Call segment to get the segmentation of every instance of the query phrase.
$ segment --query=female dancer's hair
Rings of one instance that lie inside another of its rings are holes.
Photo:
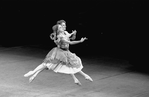
[[[58,29],[57,25],[55,25],[51,28],[53,29],[53,33],[50,34],[50,38],[53,40],[56,40],[57,33],[57,29]]]
[[[57,40],[58,29],[58,25],[62,23],[67,23],[63,20],[61,20],[57,21],[57,24],[52,27],[53,31],[54,32],[50,34],[50,38],[55,41],[56,40]]]
[[[66,21],[64,20],[60,20],[56,22],[58,23],[52,27],[53,31],[54,32],[50,34],[50,38],[55,41],[57,40],[58,30],[58,25],[63,24],[61,23],[65,23],[66,25]],[[70,38],[71,40],[75,40],[76,38],[76,34],[73,34]]]
[[[57,21],[57,24],[60,24],[65,23],[66,25],[66,21],[64,20],[61,20]],[[76,33],[74,34],[70,37],[71,40],[75,40],[76,38]]]

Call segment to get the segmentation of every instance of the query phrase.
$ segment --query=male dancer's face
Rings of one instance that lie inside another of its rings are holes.
[[[66,29],[66,25],[63,21],[63,23],[61,23],[62,30],[65,31]]]

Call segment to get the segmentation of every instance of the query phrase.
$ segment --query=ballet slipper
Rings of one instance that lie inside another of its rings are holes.
[[[35,78],[35,76],[31,76],[29,79],[29,83],[31,83]]]
[[[75,82],[74,83],[80,86],[82,85],[79,80],[75,80]]]
[[[34,74],[34,72],[32,71],[30,71],[24,75],[24,77],[28,77]]]
[[[86,76],[85,79],[90,81],[93,82],[93,80],[90,76]]]

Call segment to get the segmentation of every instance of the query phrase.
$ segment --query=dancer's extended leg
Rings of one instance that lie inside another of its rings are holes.
[[[71,74],[74,80],[74,83],[80,86],[81,86],[81,85],[80,81],[76,78],[74,74]]]
[[[37,69],[37,67],[35,72],[37,73],[34,74],[32,74],[34,75],[30,77],[29,80],[30,83],[34,80],[37,75],[46,68],[48,68],[50,70],[52,66],[52,63],[48,63],[46,64],[42,64],[45,66],[42,67],[43,66],[39,66],[41,67],[43,68]]]
[[[46,67],[45,63],[43,63],[38,66],[32,71],[30,71],[24,75],[24,77],[28,77],[32,75],[38,71],[44,69],[42,68],[46,68]]]
[[[93,81],[91,77],[82,71],[78,72],[86,78],[84,79],[86,79],[92,82]]]

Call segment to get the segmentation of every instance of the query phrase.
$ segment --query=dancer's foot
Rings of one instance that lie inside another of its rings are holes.
[[[34,74],[34,72],[32,71],[30,71],[24,75],[24,77],[28,77]]]
[[[29,79],[29,83],[31,83],[35,78],[35,76],[31,76]]]
[[[82,85],[79,80],[76,80],[75,83],[76,84],[80,86]]]
[[[93,82],[93,80],[90,76],[86,76],[85,79],[90,81]]]

